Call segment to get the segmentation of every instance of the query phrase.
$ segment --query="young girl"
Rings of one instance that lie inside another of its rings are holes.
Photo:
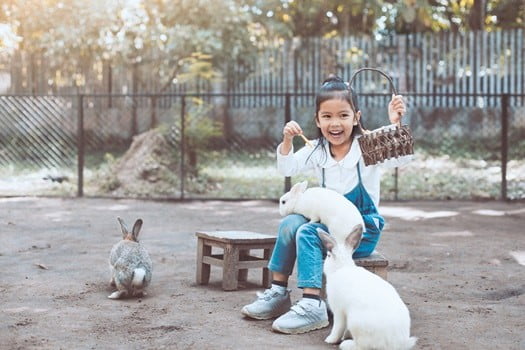
[[[341,78],[333,76],[327,79],[322,85],[316,99],[315,121],[321,135],[314,143],[314,148],[305,147],[294,153],[292,142],[294,137],[303,133],[300,125],[294,121],[287,122],[283,130],[283,141],[277,148],[277,164],[279,172],[285,176],[293,176],[309,169],[314,169],[321,186],[332,189],[342,194],[357,206],[364,218],[366,231],[360,244],[353,257],[364,257],[370,255],[378,242],[380,233],[384,225],[384,220],[378,213],[380,178],[380,168],[384,166],[395,167],[407,162],[411,157],[407,156],[389,160],[377,165],[365,166],[357,139],[360,131],[357,124],[361,117],[355,94]],[[272,328],[277,331],[289,334],[302,333],[329,326],[326,305],[319,295],[322,286],[323,264],[325,250],[316,232],[317,226],[327,230],[326,226],[320,223],[309,223],[309,219],[297,214],[293,214],[284,218],[279,227],[277,240],[268,266],[272,273],[272,287],[262,293],[258,293],[258,299],[242,309],[242,314],[255,319],[267,319],[278,317],[273,323]],[[287,288],[288,279],[297,259],[297,286],[303,290],[303,298],[291,307],[290,292]],[[400,95],[393,97],[388,106],[388,114],[391,123],[397,123],[401,115],[405,113],[405,105]]]

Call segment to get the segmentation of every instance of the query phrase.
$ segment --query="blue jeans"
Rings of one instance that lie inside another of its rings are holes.
[[[304,216],[297,214],[292,214],[285,217],[281,222],[278,231],[278,236],[268,266],[270,270],[284,274],[288,276],[292,274],[294,265],[297,259],[297,286],[300,288],[322,288],[323,268],[324,259],[326,255],[326,251],[315,229],[320,228],[328,232],[326,225],[319,223],[310,223]],[[353,255],[354,258],[370,256],[378,242],[381,230],[384,224],[383,218],[376,214],[371,214],[363,216],[365,223],[366,231],[360,244]],[[379,228],[373,219],[377,217]]]
[[[288,276],[292,274],[294,265],[297,258],[297,286],[300,288],[322,288],[323,262],[325,255],[325,249],[315,229],[319,227],[326,231],[326,226],[320,223],[310,223],[304,216],[296,214],[292,214],[285,217],[281,222],[279,227],[277,240],[268,267],[270,270],[284,274]]]

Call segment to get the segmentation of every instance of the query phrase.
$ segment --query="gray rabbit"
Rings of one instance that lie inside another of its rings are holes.
[[[143,223],[142,219],[137,219],[130,233],[123,220],[119,216],[118,220],[123,234],[123,239],[112,247],[109,259],[111,275],[111,279],[110,284],[118,289],[107,297],[111,299],[117,299],[129,296],[135,296],[140,297],[145,295],[144,289],[149,285],[152,275],[152,262],[147,251],[138,241],[138,236]]]

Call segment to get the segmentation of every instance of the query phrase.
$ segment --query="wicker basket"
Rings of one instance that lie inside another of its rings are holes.
[[[388,159],[413,154],[413,140],[411,131],[408,125],[401,125],[401,119],[397,124],[384,127],[371,131],[363,129],[360,120],[358,124],[362,134],[358,139],[364,161],[366,166],[380,163]],[[379,73],[386,77],[390,84],[391,88],[393,94],[397,95],[397,92],[390,77],[380,70],[373,68],[361,68],[354,73],[349,82],[349,86],[351,86],[355,78],[360,72],[367,71],[374,71]],[[352,108],[356,114],[355,106],[351,105]]]

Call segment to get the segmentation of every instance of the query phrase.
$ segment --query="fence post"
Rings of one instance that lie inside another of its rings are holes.
[[[78,94],[77,119],[77,173],[78,177],[77,188],[77,194],[78,198],[83,196],[83,181],[84,159],[85,146],[84,143],[84,116],[83,103],[84,97],[81,93],[79,96]]]
[[[181,152],[180,173],[180,199],[182,200],[184,199],[185,183],[185,142],[186,144],[185,135],[185,116],[186,102],[185,95],[181,95],[181,123],[180,127],[181,131],[181,144],[180,148]]]
[[[137,135],[138,133],[137,109],[138,99],[137,101],[138,85],[138,69],[137,64],[133,64],[132,75],[132,94],[131,119],[131,135],[130,140],[132,140],[133,136]]]
[[[507,171],[508,149],[508,116],[509,98],[509,94],[503,94],[501,102],[502,106],[501,121],[501,197],[504,201],[508,200],[507,195]]]
[[[395,168],[394,179],[395,183],[394,194],[394,200],[397,201],[399,200],[398,195],[399,190],[398,187],[398,167]]]
[[[151,98],[150,105],[151,103],[151,112],[150,129],[152,129],[156,128],[158,123],[157,120],[156,106],[157,104],[157,97],[156,95],[152,95]]]
[[[284,124],[288,123],[291,119],[291,97],[289,92],[288,91],[285,95],[285,119]],[[285,177],[284,186],[284,191],[285,193],[289,191],[291,187],[291,177]]]

